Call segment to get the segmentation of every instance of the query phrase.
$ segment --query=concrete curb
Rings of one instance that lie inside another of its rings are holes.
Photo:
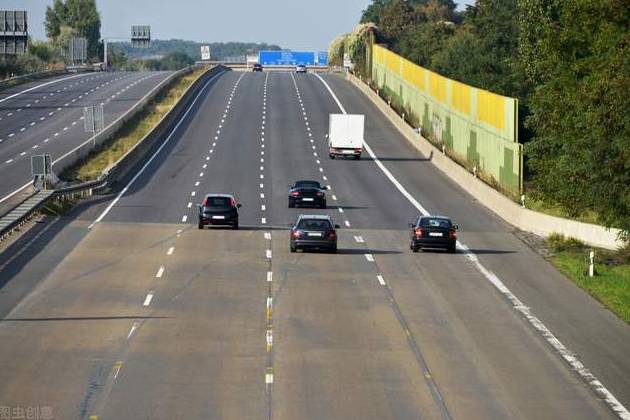
[[[608,229],[600,225],[590,224],[548,215],[523,208],[506,197],[471,174],[464,168],[446,156],[418,133],[413,130],[393,109],[368,86],[352,74],[347,73],[346,78],[366,96],[387,118],[406,139],[419,151],[426,156],[432,156],[431,163],[486,207],[510,224],[522,230],[545,236],[555,233],[574,238],[592,246],[613,250],[624,246],[623,242],[618,239],[619,229]]]

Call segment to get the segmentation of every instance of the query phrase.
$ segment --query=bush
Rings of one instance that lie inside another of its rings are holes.
[[[561,234],[553,233],[547,239],[547,243],[551,251],[557,253],[567,251],[573,251],[575,252],[584,250],[585,246],[582,242],[574,238],[568,237],[568,238]]]

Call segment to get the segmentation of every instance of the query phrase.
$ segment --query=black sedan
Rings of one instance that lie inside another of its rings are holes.
[[[310,180],[301,180],[289,187],[288,200],[288,206],[290,209],[299,205],[304,206],[311,206],[321,208],[326,208],[326,194],[325,196],[326,187],[322,187],[319,182]]]
[[[337,253],[337,238],[336,229],[340,227],[337,225],[333,225],[331,218],[327,215],[300,215],[291,228],[290,235],[290,251],[295,252],[299,249],[305,249],[326,250],[333,253]]]
[[[238,209],[241,208],[241,204],[236,202],[235,198],[231,195],[227,194],[207,194],[203,201],[198,207],[199,211],[198,220],[198,228],[203,229],[206,225],[230,226],[234,229],[238,229],[239,225],[239,220]]]
[[[411,228],[411,238],[410,247],[414,253],[426,248],[439,249],[445,249],[452,253],[456,252],[457,231],[459,227],[453,224],[451,220],[447,217],[439,216],[420,216],[416,222],[409,225]]]

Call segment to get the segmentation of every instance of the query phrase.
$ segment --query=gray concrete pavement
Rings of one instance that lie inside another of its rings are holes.
[[[95,199],[50,225],[48,234],[35,238],[22,257],[0,263],[0,275],[8,277],[0,291],[0,342],[12,344],[0,347],[0,367],[9,380],[0,382],[0,403],[10,406],[50,405],[58,418],[136,419],[209,418],[545,418],[611,418],[612,414],[463,256],[440,253],[412,254],[408,249],[406,224],[417,212],[370,160],[328,160],[324,141],[328,113],[337,111],[323,85],[311,75],[295,77],[285,73],[227,73],[211,83],[160,154],[97,226],[86,229],[114,198]],[[342,80],[330,80],[347,108],[367,114],[368,141],[390,169],[429,209],[453,215],[463,227],[462,236],[488,265],[512,285],[528,305],[541,305],[557,299],[563,313],[546,320],[563,339],[568,335],[588,346],[586,333],[579,335],[565,317],[581,315],[570,304],[597,306],[512,236],[509,228],[449,183],[408,147],[379,114]],[[339,254],[289,253],[286,225],[301,212],[328,213],[340,224]],[[243,205],[239,232],[225,229],[197,230],[195,204],[208,192],[232,192]],[[287,209],[287,185],[299,178],[314,178],[331,185],[326,210]],[[603,353],[594,369],[628,369],[628,361],[620,353],[628,343],[628,328],[616,325],[620,349]],[[608,328],[611,320],[595,318],[589,322]],[[38,245],[38,239],[55,245],[56,253]],[[550,294],[536,280],[548,276]]]
[[[36,84],[17,87],[0,95],[0,176],[0,200],[30,180],[30,155],[48,153],[54,159],[63,155],[88,139],[91,135],[85,132],[82,119],[84,106],[103,104],[105,124],[109,124],[129,109],[148,92],[170,74],[170,72],[105,72],[101,73],[91,73],[52,79],[60,81],[50,84],[51,80],[43,80]]]

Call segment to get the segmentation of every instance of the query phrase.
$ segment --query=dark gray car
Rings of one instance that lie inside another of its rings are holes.
[[[410,247],[413,252],[417,252],[426,248],[445,249],[452,253],[456,252],[457,231],[459,227],[453,224],[451,220],[447,217],[441,216],[422,216],[417,219],[415,223],[410,223],[411,230],[410,234],[411,238]]]
[[[236,202],[235,198],[231,195],[227,194],[207,194],[203,201],[198,207],[199,211],[198,220],[198,228],[202,229],[206,226],[210,225],[223,226],[230,226],[234,229],[238,229],[239,223],[239,219],[238,210],[242,205]]]
[[[299,249],[303,249],[326,250],[333,253],[337,253],[337,237],[336,230],[339,226],[333,224],[331,218],[327,215],[300,215],[292,226],[290,233],[290,251],[295,252]]]

